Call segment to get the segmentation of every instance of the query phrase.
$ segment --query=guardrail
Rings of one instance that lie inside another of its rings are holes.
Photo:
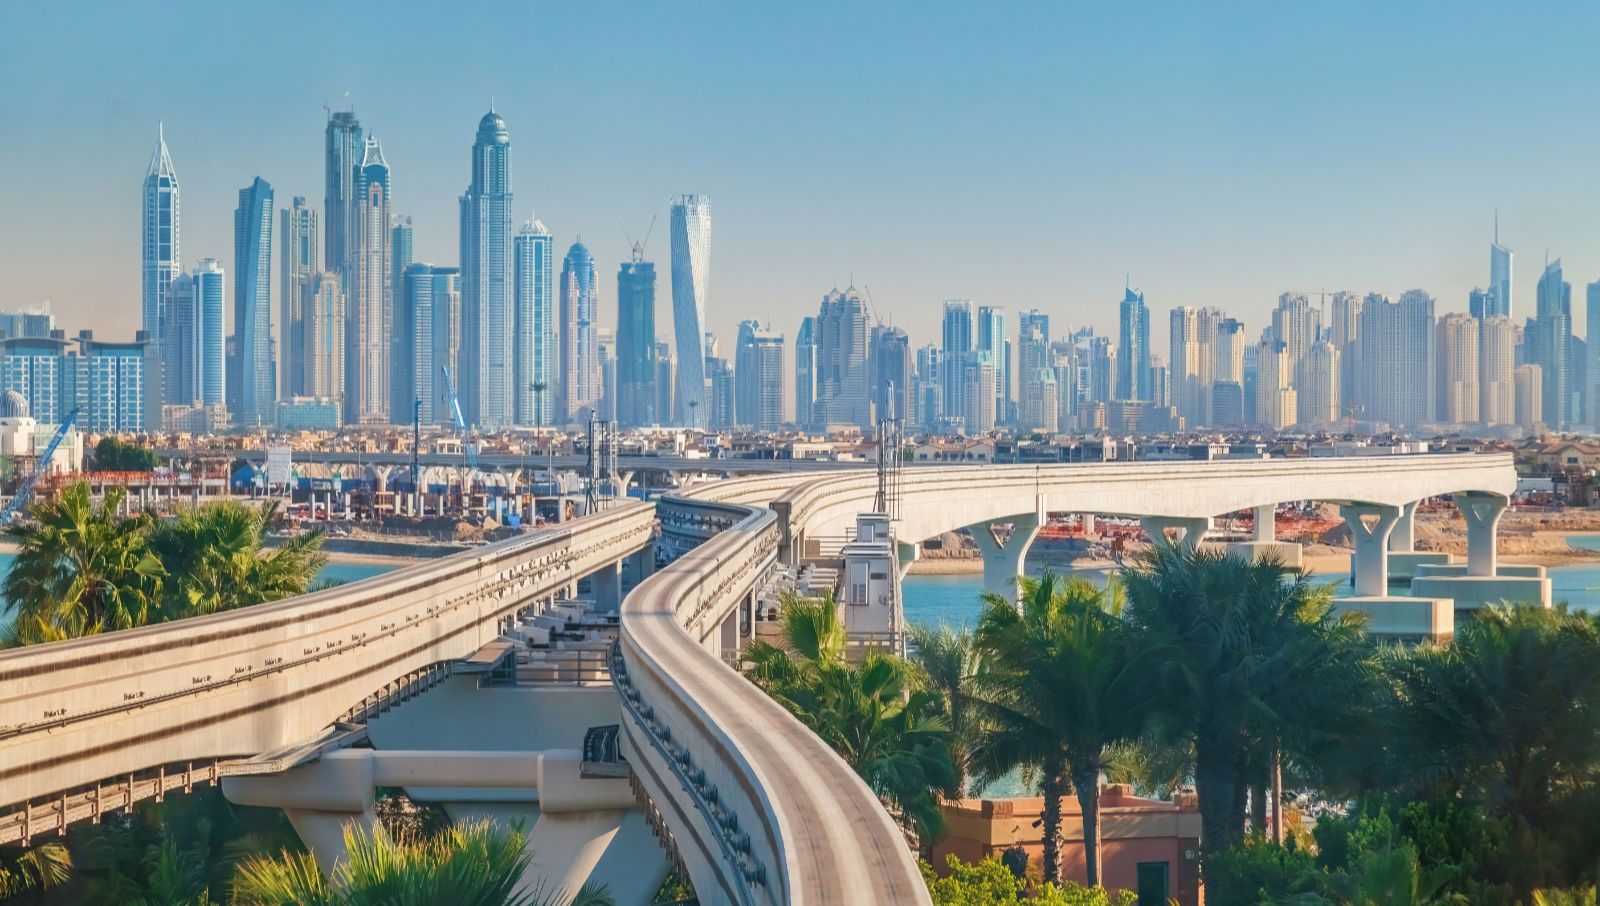
[[[328,590],[237,611],[0,653],[0,803],[24,813],[35,800],[55,801],[165,765],[245,759],[311,738],[353,709],[369,708],[402,678],[469,655],[495,636],[498,622],[532,600],[556,594],[578,578],[649,544],[655,528],[651,505],[632,502],[562,525]],[[21,838],[15,821],[0,819],[0,842]]]

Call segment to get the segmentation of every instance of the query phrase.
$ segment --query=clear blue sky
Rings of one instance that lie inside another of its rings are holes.
[[[829,287],[854,279],[918,343],[934,340],[941,298],[1049,311],[1056,325],[1089,323],[1111,331],[1125,273],[1148,293],[1163,350],[1167,307],[1216,303],[1247,319],[1253,337],[1281,290],[1432,291],[1443,310],[1464,308],[1467,290],[1486,281],[1492,211],[1500,207],[1503,239],[1517,252],[1517,314],[1529,314],[1545,249],[1564,258],[1579,310],[1586,282],[1600,278],[1600,81],[1594,61],[1600,6],[1570,3],[1519,15],[1504,3],[1278,3],[1227,4],[902,3],[747,3],[275,4],[260,16],[238,5],[134,3],[6,5],[7,46],[0,69],[0,307],[51,301],[64,327],[127,335],[138,323],[139,188],[161,118],[183,186],[182,258],[219,257],[229,268],[236,192],[258,173],[274,184],[280,206],[298,193],[321,205],[323,101],[346,93],[393,165],[395,211],[414,217],[418,259],[457,262],[457,198],[468,180],[469,144],[491,95],[512,130],[517,208],[546,222],[562,248],[580,233],[601,263],[605,319],[614,319],[615,268],[627,250],[618,218],[638,235],[660,213],[649,251],[661,270],[659,330],[669,336],[666,204],[677,192],[709,193],[715,211],[709,325],[727,338],[752,313],[790,335]]]

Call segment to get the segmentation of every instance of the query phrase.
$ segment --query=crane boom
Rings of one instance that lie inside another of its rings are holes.
[[[461,408],[457,392],[448,366],[441,364],[441,370],[444,378],[452,421],[460,436],[464,456],[469,469],[475,471],[477,466],[475,446],[469,442],[468,431]]]
[[[0,525],[7,524],[13,521],[30,499],[38,481],[47,469],[57,449],[67,434],[72,430],[80,410],[76,407],[66,416],[36,463],[34,471],[23,480],[16,493],[0,513]]]

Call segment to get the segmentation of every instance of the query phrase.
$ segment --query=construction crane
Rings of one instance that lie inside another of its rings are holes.
[[[445,383],[451,417],[455,427],[460,436],[464,456],[469,470],[476,471],[477,467],[476,447],[469,442],[469,432],[463,416],[457,392],[448,366],[441,365],[441,369]]]
[[[31,498],[36,485],[41,476],[49,469],[49,465],[57,449],[65,437],[73,428],[80,409],[76,407],[69,412],[36,462],[34,471],[23,480],[14,496],[0,513],[0,525],[8,524],[15,519]]]

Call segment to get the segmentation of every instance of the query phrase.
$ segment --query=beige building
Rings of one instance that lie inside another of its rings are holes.
[[[1517,423],[1516,400],[1517,396],[1515,370],[1516,326],[1507,316],[1494,316],[1482,320],[1479,325],[1480,336],[1479,357],[1479,387],[1480,421],[1489,425]]]
[[[1258,423],[1264,427],[1282,429],[1294,423],[1297,416],[1296,394],[1291,385],[1290,357],[1287,345],[1282,340],[1268,339],[1258,345],[1256,402]]]
[[[1543,404],[1543,379],[1541,366],[1530,364],[1516,367],[1514,374],[1515,394],[1515,421],[1518,426],[1532,431],[1537,429],[1542,420]]]
[[[1296,380],[1298,423],[1304,426],[1334,424],[1341,419],[1340,353],[1334,345],[1327,341],[1318,341],[1308,347],[1299,364]]]
[[[1436,324],[1436,363],[1437,367],[1436,390],[1439,422],[1450,425],[1477,423],[1481,420],[1480,395],[1481,371],[1479,365],[1480,339],[1478,320],[1467,314],[1456,312],[1441,317]]]

